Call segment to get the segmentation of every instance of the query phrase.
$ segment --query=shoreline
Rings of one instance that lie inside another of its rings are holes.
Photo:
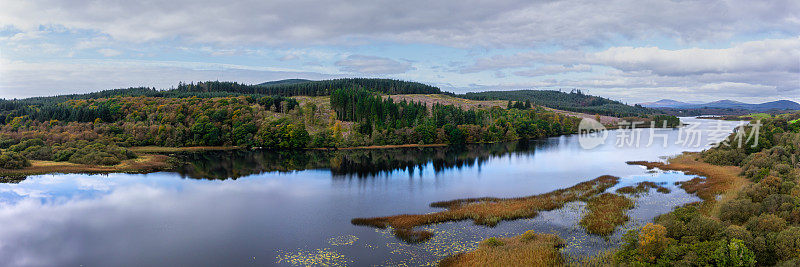
[[[679,171],[689,175],[698,175],[698,177],[677,185],[688,193],[700,197],[699,205],[705,214],[711,214],[717,212],[721,204],[734,199],[740,190],[750,182],[739,174],[741,168],[734,166],[722,166],[709,164],[700,160],[698,152],[684,152],[665,162],[630,161],[626,164],[643,166],[649,170],[656,168],[667,171]],[[504,253],[502,247],[483,240],[477,249],[446,257],[438,263],[445,266],[479,262],[485,264],[494,264],[502,262],[524,263],[533,259],[526,253]],[[549,245],[543,246],[537,242],[528,241],[516,246],[528,247],[535,246],[545,257],[535,257],[532,262],[542,262],[543,259],[555,265],[562,265],[570,260],[560,252],[560,246]],[[609,251],[589,257],[581,262],[590,265],[612,264],[608,260],[614,255]],[[498,239],[501,243],[520,243],[519,240],[532,240],[525,236],[533,235],[533,230],[522,234]]]
[[[24,180],[27,176],[63,173],[61,174],[72,173],[101,174],[114,173],[148,173],[166,170],[171,167],[170,156],[155,154],[141,154],[133,159],[125,160],[118,164],[109,166],[97,165],[79,164],[67,162],[44,161],[38,160],[31,160],[31,166],[20,169],[0,169],[0,182],[18,182]]]

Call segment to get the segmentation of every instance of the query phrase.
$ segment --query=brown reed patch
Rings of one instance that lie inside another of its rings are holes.
[[[472,251],[455,255],[444,259],[439,262],[439,266],[560,266],[564,265],[564,258],[558,249],[566,245],[564,241],[556,235],[535,233],[531,230],[519,236],[508,238],[491,238],[482,242],[477,249]]]
[[[748,183],[747,179],[739,175],[741,171],[740,167],[734,166],[725,166],[713,165],[702,161],[699,157],[698,153],[690,152],[686,152],[679,156],[669,160],[668,163],[656,162],[630,161],[626,163],[633,165],[642,165],[649,169],[656,168],[663,170],[667,170],[682,171],[687,174],[703,176],[677,184],[689,193],[694,194],[704,200],[703,209],[706,213],[717,209],[719,205],[715,205],[718,200],[723,203],[735,198],[736,194],[742,187]],[[721,195],[720,199],[716,198]]]
[[[539,212],[561,208],[566,203],[579,200],[587,200],[601,193],[618,183],[619,177],[604,175],[591,180],[577,184],[571,187],[557,190],[544,194],[515,198],[494,198],[490,197],[462,199],[432,203],[431,207],[441,207],[447,209],[439,212],[424,214],[407,214],[383,217],[365,218],[356,218],[351,220],[351,224],[384,228],[390,226],[394,228],[394,232],[398,238],[404,239],[401,235],[415,227],[445,222],[471,219],[475,224],[493,226],[501,221],[535,217]],[[428,238],[432,235],[424,235],[411,231],[417,236]],[[415,239],[416,243],[424,240]]]
[[[586,208],[588,210],[578,224],[585,228],[589,234],[606,235],[612,234],[617,227],[629,220],[626,212],[634,207],[633,201],[621,195],[610,193],[604,193],[588,200]]]

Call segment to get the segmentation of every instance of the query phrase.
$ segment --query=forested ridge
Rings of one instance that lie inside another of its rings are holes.
[[[427,105],[421,102],[393,101],[387,94],[428,94],[441,92],[438,88],[417,83],[380,79],[339,79],[326,81],[279,83],[265,86],[220,82],[180,83],[178,87],[168,90],[158,90],[150,88],[135,88],[108,90],[94,93],[0,101],[0,168],[20,168],[29,165],[28,160],[64,161],[76,163],[109,165],[137,157],[127,148],[139,146],[185,147],[208,146],[231,146],[281,149],[446,143],[450,144],[492,142],[551,136],[574,133],[579,119],[549,111],[520,102],[507,109],[501,107],[468,109],[452,105],[437,104]]]
[[[515,90],[513,91],[492,91],[469,93],[457,96],[469,99],[482,100],[500,100],[529,101],[533,104],[563,110],[585,113],[605,115],[619,117],[639,116],[660,113],[653,109],[643,107],[639,105],[628,105],[621,102],[597,96],[588,95],[579,90],[573,90],[568,93],[559,91],[549,90]]]

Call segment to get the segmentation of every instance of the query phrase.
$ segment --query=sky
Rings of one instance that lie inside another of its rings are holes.
[[[800,101],[800,1],[704,1],[684,0],[662,1],[632,0],[589,1],[558,0],[548,1],[514,0],[475,1],[385,0],[330,1],[320,0],[134,0],[9,0],[0,2],[0,98],[19,98],[95,91],[142,86],[166,89],[183,82],[215,80],[254,83],[290,78],[323,79],[350,77],[378,77],[423,82],[456,93],[491,90],[536,89],[576,89],[630,103],[653,101],[665,98],[694,102],[727,99],[753,103],[785,99]]]

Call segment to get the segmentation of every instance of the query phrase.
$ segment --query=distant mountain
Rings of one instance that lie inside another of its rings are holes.
[[[674,107],[691,105],[691,103],[682,102],[674,100],[668,99],[662,99],[654,102],[652,102],[638,103],[642,106],[651,108],[670,107]]]
[[[641,103],[640,105],[646,107],[657,108],[688,109],[701,109],[705,108],[728,109],[740,109],[757,111],[778,110],[800,110],[800,105],[796,102],[788,100],[781,100],[757,104],[752,104],[729,100],[720,100],[707,103],[697,104],[689,103],[666,99],[653,102]]]
[[[266,86],[285,85],[296,84],[301,83],[310,82],[313,80],[301,79],[282,79],[284,80],[271,81],[258,84],[256,85],[259,86]]]

